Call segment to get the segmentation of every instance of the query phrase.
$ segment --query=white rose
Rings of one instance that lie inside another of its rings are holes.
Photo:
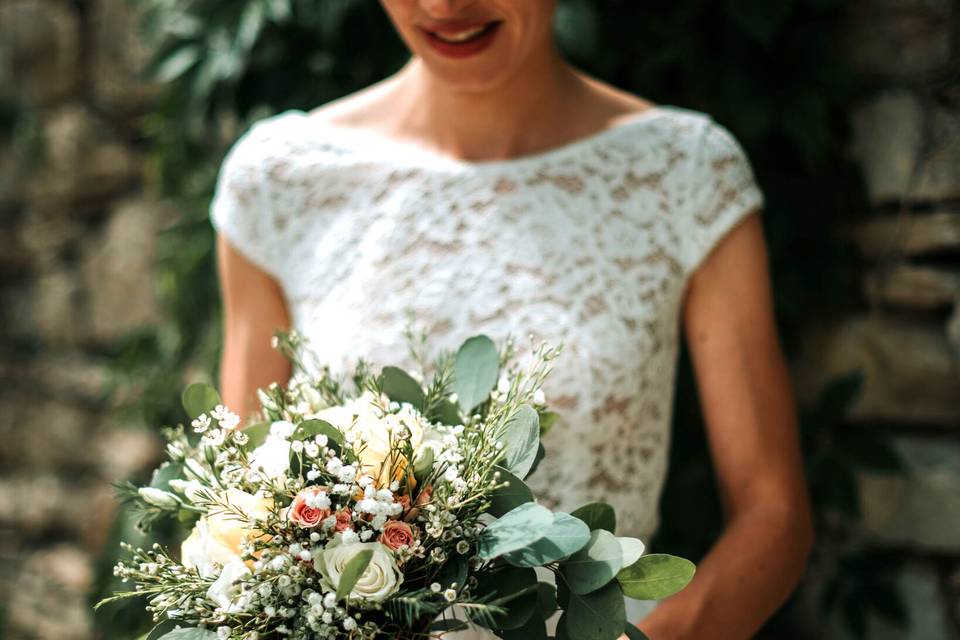
[[[239,556],[212,534],[205,519],[200,519],[194,528],[191,534],[181,545],[181,560],[183,565],[188,568],[195,568],[202,577],[209,578],[215,576],[218,568],[240,560]]]
[[[321,573],[333,589],[338,588],[342,572],[346,565],[357,553],[366,549],[372,549],[373,553],[369,564],[347,597],[373,601],[381,601],[396,592],[402,581],[402,577],[389,550],[378,541],[368,543],[361,543],[330,545],[314,560],[314,568]]]
[[[218,605],[224,612],[229,614],[242,612],[244,608],[243,603],[238,601],[238,597],[241,593],[239,581],[252,572],[241,560],[237,559],[224,565],[217,580],[210,586],[207,592],[207,597]]]
[[[274,479],[285,478],[289,469],[290,444],[288,440],[271,434],[264,442],[252,452],[250,459],[250,469],[260,469],[268,478]]]

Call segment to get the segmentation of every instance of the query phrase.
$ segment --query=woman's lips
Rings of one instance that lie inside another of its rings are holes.
[[[425,37],[426,42],[436,51],[444,56],[454,58],[463,58],[478,54],[490,46],[497,34],[501,23],[496,21],[481,23],[447,24],[428,28],[424,26],[420,28]]]

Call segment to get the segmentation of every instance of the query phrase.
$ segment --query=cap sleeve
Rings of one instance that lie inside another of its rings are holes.
[[[218,233],[245,257],[271,276],[278,278],[281,253],[278,249],[276,234],[272,233],[272,215],[267,188],[265,164],[270,156],[271,137],[267,119],[256,123],[233,144],[221,164],[210,209],[211,223]]]
[[[698,138],[690,177],[691,181],[690,213],[683,218],[690,224],[682,235],[687,240],[684,252],[687,272],[693,273],[727,234],[740,222],[753,212],[761,212],[765,199],[756,181],[751,165],[741,145],[728,130],[708,117]]]

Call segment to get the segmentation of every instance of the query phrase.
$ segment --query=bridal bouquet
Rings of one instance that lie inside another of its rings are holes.
[[[541,506],[523,481],[544,455],[540,440],[553,421],[540,386],[560,350],[544,345],[534,348],[529,367],[516,366],[511,342],[501,352],[487,336],[476,336],[429,365],[429,381],[390,366],[375,374],[360,361],[349,383],[309,360],[296,334],[280,334],[276,344],[295,364],[295,375],[286,387],[275,385],[259,392],[263,421],[244,428],[209,385],[190,385],[182,396],[191,424],[166,430],[168,460],[155,472],[150,486],[119,485],[123,496],[138,509],[144,527],[167,515],[193,526],[177,555],[155,544],[150,550],[123,545],[128,557],[118,563],[114,573],[136,587],[104,601],[144,595],[157,624],[148,640],[389,639],[436,638],[474,623],[506,639],[547,639],[546,619],[561,610],[556,637],[589,640],[643,637],[625,618],[623,598],[658,599],[680,590],[692,578],[693,565],[677,557],[644,554],[641,540],[615,536],[615,515],[610,505],[592,502],[567,515]],[[556,585],[538,581],[534,566],[554,572]]]

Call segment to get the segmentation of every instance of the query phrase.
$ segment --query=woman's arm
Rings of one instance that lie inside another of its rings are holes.
[[[652,640],[669,640],[685,638],[733,640],[750,637],[788,596],[802,576],[813,538],[812,521],[805,487],[792,393],[774,322],[766,251],[759,215],[751,215],[724,239],[692,277],[685,304],[684,324],[706,422],[709,443],[728,523],[721,538],[699,565],[695,578],[685,590],[660,604],[640,626]]]
[[[291,373],[290,363],[271,346],[271,339],[276,329],[286,329],[290,325],[288,313],[280,286],[268,275],[233,248],[222,236],[218,236],[217,243],[219,277],[224,309],[224,346],[221,361],[221,393],[225,404],[243,417],[250,416],[258,407],[255,391],[273,382],[286,383]]]

